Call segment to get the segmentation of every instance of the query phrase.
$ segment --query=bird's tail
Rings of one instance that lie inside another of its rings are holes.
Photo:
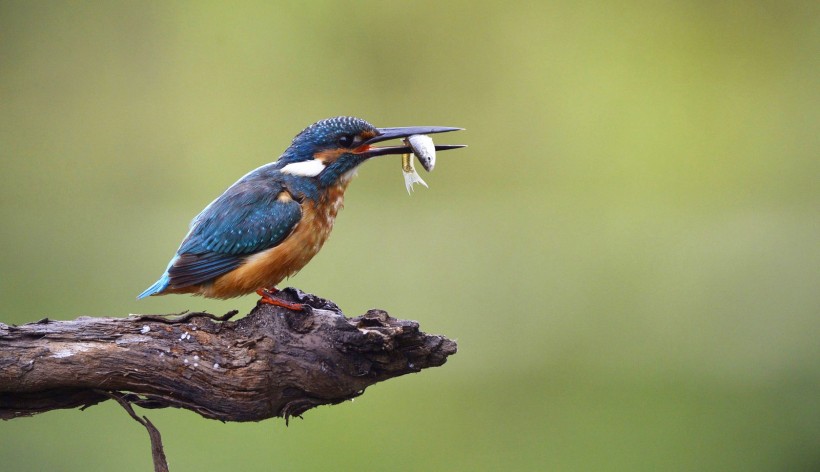
[[[142,299],[146,297],[160,293],[168,287],[170,280],[167,271],[162,277],[151,286],[140,294],[136,299]]]

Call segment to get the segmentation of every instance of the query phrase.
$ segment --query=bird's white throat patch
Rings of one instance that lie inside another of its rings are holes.
[[[319,159],[309,159],[311,160],[302,161],[289,164],[280,169],[282,173],[299,176],[310,177],[314,177],[320,174],[326,167],[325,163]]]

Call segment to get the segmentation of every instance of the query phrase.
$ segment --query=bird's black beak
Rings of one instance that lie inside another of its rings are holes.
[[[397,146],[371,147],[371,145],[380,142],[395,139],[404,138],[413,135],[423,135],[463,130],[464,128],[450,127],[420,126],[418,127],[405,127],[377,128],[377,135],[365,141],[360,148],[363,150],[357,153],[365,158],[370,158],[383,155],[412,153],[412,149],[408,146]],[[436,151],[441,151],[466,147],[466,145],[435,145]]]

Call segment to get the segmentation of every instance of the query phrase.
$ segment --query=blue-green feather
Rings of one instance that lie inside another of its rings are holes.
[[[276,246],[288,236],[301,218],[301,206],[294,198],[303,199],[306,191],[316,192],[310,186],[292,185],[295,189],[287,188],[289,179],[269,165],[255,170],[241,179],[202,211],[193,221],[189,232],[160,280],[138,297],[141,298],[162,292],[167,289],[176,289],[208,282],[240,266],[249,256]],[[280,200],[280,195],[287,195]]]

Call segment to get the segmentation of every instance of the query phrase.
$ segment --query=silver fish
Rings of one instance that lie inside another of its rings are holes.
[[[416,156],[424,169],[428,172],[432,171],[435,165],[436,158],[434,141],[428,135],[412,135],[404,139],[406,145],[410,146]]]

